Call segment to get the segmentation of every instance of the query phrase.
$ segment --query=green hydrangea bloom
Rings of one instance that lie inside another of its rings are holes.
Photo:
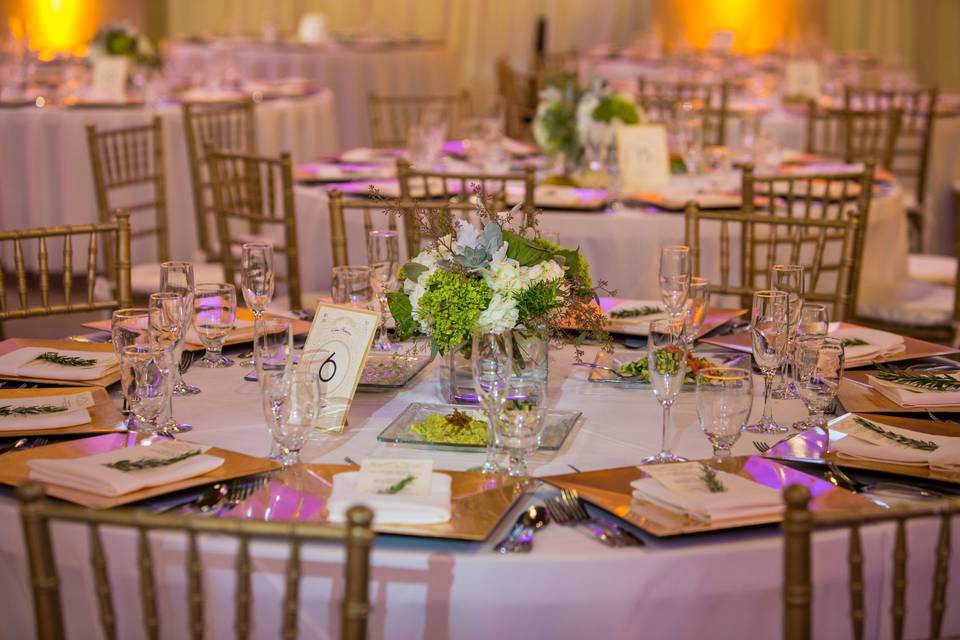
[[[421,318],[426,319],[431,328],[430,333],[434,349],[442,354],[461,345],[469,339],[481,313],[489,304],[493,294],[488,285],[481,279],[471,278],[440,269],[430,276],[426,284],[426,291],[419,301],[418,314]]]

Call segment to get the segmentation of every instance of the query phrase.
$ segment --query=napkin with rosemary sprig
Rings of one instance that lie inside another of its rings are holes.
[[[960,376],[951,373],[903,370],[881,365],[876,373],[867,375],[868,384],[877,392],[902,407],[940,407],[960,405]]]
[[[874,418],[848,414],[830,425],[831,430],[842,432],[848,436],[831,444],[834,451],[841,457],[915,466],[928,466],[932,469],[952,471],[960,470],[960,437],[936,436],[886,424]]]
[[[117,357],[113,352],[72,350],[48,347],[30,347],[20,348],[0,356],[0,375],[30,378],[39,378],[70,381],[87,381],[101,378],[116,370],[119,365]]]
[[[716,522],[780,514],[783,510],[783,502],[779,491],[738,475],[716,469],[707,462],[691,462],[646,466],[641,468],[649,477],[632,482],[633,497],[653,504],[670,511],[686,515],[695,520]]]
[[[94,404],[93,395],[87,391],[82,393],[66,394],[33,395],[28,397],[8,397],[0,392],[0,431],[20,431],[61,428],[82,425],[91,422],[91,417],[87,409]]]

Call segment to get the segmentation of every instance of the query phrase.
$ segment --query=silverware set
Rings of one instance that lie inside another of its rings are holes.
[[[149,503],[142,506],[148,510],[157,513],[161,513],[176,510],[182,514],[204,514],[218,516],[229,511],[243,502],[252,495],[269,484],[274,474],[273,472],[259,474],[235,479],[210,485],[198,495],[191,495],[185,496],[183,501],[175,501],[168,503],[161,498],[154,503]]]
[[[25,450],[46,445],[50,443],[50,439],[42,436],[13,438],[0,444],[0,454]]]

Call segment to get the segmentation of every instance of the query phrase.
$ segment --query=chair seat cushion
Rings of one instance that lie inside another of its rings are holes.
[[[905,285],[898,296],[886,304],[859,305],[858,309],[859,315],[889,323],[918,326],[951,326],[953,322],[954,287],[934,284],[910,279]]]
[[[954,286],[957,269],[957,257],[928,254],[910,254],[908,261],[909,279],[949,286]]]
[[[145,295],[159,291],[161,267],[160,263],[142,263],[131,267],[131,290],[136,295]],[[224,281],[223,267],[218,263],[194,262],[194,283],[218,283]]]

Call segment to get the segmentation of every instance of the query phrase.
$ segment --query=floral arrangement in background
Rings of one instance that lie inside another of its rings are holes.
[[[516,224],[517,207],[508,212],[491,213],[478,196],[477,215],[479,226],[454,216],[449,210],[419,209],[413,214],[418,230],[429,244],[400,270],[401,289],[389,295],[389,305],[401,340],[420,334],[429,337],[432,353],[444,354],[468,344],[475,327],[493,331],[516,330],[545,327],[551,337],[562,337],[564,327],[577,326],[581,331],[578,341],[590,336],[605,340],[604,315],[595,301],[605,283],[592,284],[587,263],[578,250],[565,248],[539,236],[534,220]]]
[[[117,56],[129,58],[134,64],[150,67],[159,67],[162,63],[157,48],[150,38],[141,33],[134,27],[125,23],[106,25],[99,28],[90,44],[87,57],[94,62],[99,58]]]

